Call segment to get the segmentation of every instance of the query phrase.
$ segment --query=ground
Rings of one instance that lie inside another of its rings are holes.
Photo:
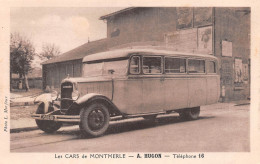
[[[36,97],[37,96],[43,93],[44,92],[40,89],[33,89],[35,88],[31,89],[27,92],[24,90],[13,90],[10,94],[10,114],[11,120],[10,125],[11,131],[14,129],[28,127],[35,127],[35,121],[31,119],[30,115],[32,114],[30,113],[35,113],[37,106],[31,104],[34,104],[34,100]]]
[[[11,115],[10,113],[11,120],[16,120],[20,119],[31,118],[30,114],[31,115],[33,113],[35,113],[37,107],[36,105],[33,105],[29,106],[22,106],[12,107],[11,110]]]
[[[180,120],[177,114],[163,115],[158,118],[155,123],[150,122],[142,118],[138,118],[112,122],[111,121],[109,129],[104,136],[96,138],[84,138],[80,132],[78,126],[70,126],[62,127],[60,130],[53,134],[47,134],[39,130],[16,133],[11,133],[11,139],[10,146],[11,152],[250,152],[250,144],[249,105],[236,106],[233,104],[224,104],[220,103],[203,107],[201,109],[201,115],[200,119],[193,121],[184,121]]]

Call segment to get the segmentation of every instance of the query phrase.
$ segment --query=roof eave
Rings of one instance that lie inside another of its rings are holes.
[[[127,11],[131,10],[135,8],[138,8],[136,7],[130,7],[120,10],[117,11],[106,15],[102,16],[98,19],[103,20],[104,20],[109,18],[113,16]]]
[[[81,60],[85,57],[80,57],[82,58],[77,58],[64,60],[52,62],[45,61],[45,62],[40,63],[40,65],[43,65],[54,64],[67,62],[79,60]]]

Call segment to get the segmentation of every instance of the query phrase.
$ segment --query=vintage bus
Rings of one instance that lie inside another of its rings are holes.
[[[198,119],[200,112],[200,106],[217,103],[220,95],[220,77],[218,73],[218,61],[216,57],[212,55],[197,54],[191,53],[183,53],[169,50],[146,48],[147,49],[135,48],[130,49],[120,49],[89,55],[83,58],[82,69],[82,77],[78,78],[72,78],[68,77],[62,81],[61,86],[60,96],[55,96],[52,101],[40,97],[35,100],[39,105],[36,113],[32,115],[40,129],[48,133],[56,131],[65,123],[79,124],[80,129],[83,134],[96,137],[104,134],[108,128],[110,120],[138,117],[142,117],[150,120],[154,120],[158,114],[167,114],[173,112],[178,112],[181,119]]]

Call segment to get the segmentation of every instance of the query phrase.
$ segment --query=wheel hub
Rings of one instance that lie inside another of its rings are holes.
[[[93,130],[97,130],[103,127],[105,119],[103,112],[99,109],[98,109],[91,111],[88,118],[89,127]]]

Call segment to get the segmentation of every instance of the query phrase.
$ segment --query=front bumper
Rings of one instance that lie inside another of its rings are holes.
[[[47,120],[59,122],[80,122],[80,116],[78,115],[59,115],[43,114],[33,114],[30,116],[34,119],[39,120]]]

